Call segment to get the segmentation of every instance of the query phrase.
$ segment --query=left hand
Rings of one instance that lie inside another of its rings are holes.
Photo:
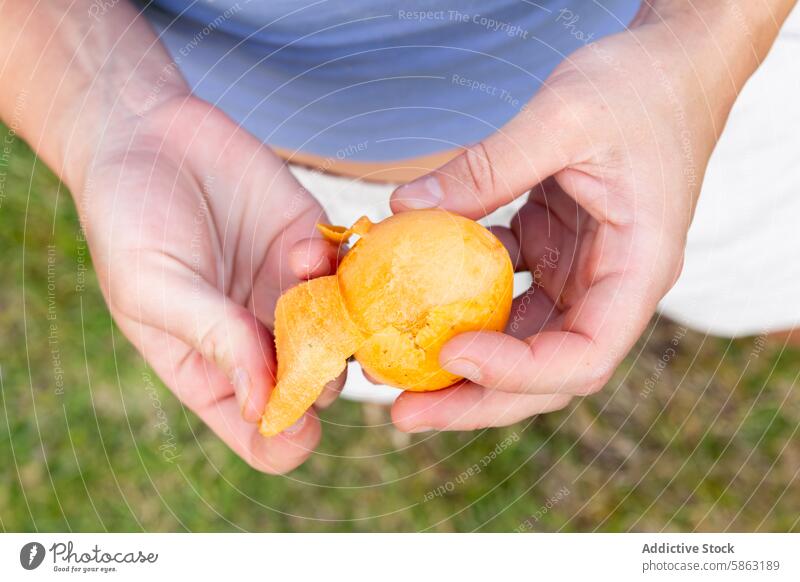
[[[321,207],[295,179],[277,156],[215,107],[187,94],[168,100],[131,123],[116,121],[105,134],[88,171],[85,189],[72,188],[79,196],[79,209],[101,286],[115,321],[169,388],[245,461],[258,470],[274,474],[290,471],[309,457],[321,438],[321,426],[313,409],[292,428],[270,439],[258,433],[258,423],[274,384],[277,364],[271,330],[276,300],[288,288],[306,277],[326,275],[335,270],[336,250],[316,233],[315,223],[327,220]],[[329,384],[317,402],[317,407],[332,403],[343,383],[343,376]]]
[[[530,198],[508,229],[495,229],[519,267],[534,273],[535,281],[529,291],[515,300],[506,333],[490,332],[465,333],[451,340],[440,352],[441,366],[472,381],[446,390],[422,394],[404,393],[393,407],[393,420],[403,430],[417,432],[428,429],[465,430],[512,424],[529,416],[562,408],[576,395],[588,395],[602,388],[644,329],[660,300],[679,277],[687,234],[707,163],[737,92],[713,48],[720,39],[703,40],[703,30],[692,22],[671,22],[668,27],[660,18],[580,49],[561,64],[522,111],[502,129],[430,175],[398,189],[391,198],[394,212],[435,205],[477,219],[531,190]]]

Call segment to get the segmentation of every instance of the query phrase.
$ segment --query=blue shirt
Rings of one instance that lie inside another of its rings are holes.
[[[479,141],[503,125],[530,99],[553,68],[569,53],[598,38],[624,29],[640,6],[637,0],[428,0],[156,0],[147,15],[195,93],[223,110],[267,144],[330,157],[362,161],[396,160],[428,154]]]

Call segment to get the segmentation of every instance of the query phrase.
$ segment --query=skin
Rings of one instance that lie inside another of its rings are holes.
[[[393,420],[403,431],[467,430],[508,424],[565,406],[572,398],[600,391],[640,334],[681,271],[685,242],[707,163],[739,90],[762,60],[794,2],[766,0],[746,3],[696,2],[654,2],[643,7],[630,29],[573,53],[553,73],[525,110],[497,133],[424,178],[397,189],[391,202],[395,212],[436,205],[477,219],[530,190],[530,197],[508,229],[497,229],[521,269],[539,270],[541,277],[529,295],[522,320],[506,333],[470,333],[456,337],[441,350],[440,364],[472,381],[438,393],[402,395],[393,408]],[[558,250],[558,261],[546,261],[551,249]],[[520,312],[519,300],[511,315]]]
[[[316,238],[315,223],[328,221],[319,205],[295,180],[278,157],[216,108],[193,97],[142,17],[126,2],[113,3],[97,20],[87,17],[94,3],[83,1],[5,2],[0,6],[0,36],[5,42],[4,61],[0,61],[0,113],[64,181],[74,196],[103,293],[117,325],[172,391],[250,465],[273,474],[289,471],[306,459],[320,440],[320,424],[312,409],[293,430],[267,440],[258,434],[257,423],[274,382],[276,366],[271,328],[275,302],[280,293],[303,277],[323,274],[336,267],[336,252]],[[318,405],[328,405],[342,386],[342,377],[327,388]]]
[[[212,106],[193,97],[143,18],[127,2],[109,3],[100,15],[93,1],[8,2],[0,3],[0,36],[6,44],[0,64],[0,115],[64,181],[74,196],[103,291],[120,329],[181,401],[198,414],[234,451],[259,471],[282,474],[303,462],[319,441],[322,429],[312,409],[293,430],[267,440],[258,435],[256,422],[274,384],[275,364],[270,326],[276,297],[296,281],[335,272],[337,250],[316,235],[313,224],[327,221],[321,208],[287,171],[280,158]],[[465,334],[453,340],[442,353],[443,366],[476,380],[438,393],[403,395],[393,407],[393,420],[401,430],[462,430],[503,425],[566,405],[572,397],[599,390],[638,335],[679,272],[684,241],[699,190],[682,179],[684,154],[675,123],[676,102],[685,112],[695,170],[701,176],[736,94],[767,51],[792,3],[787,0],[761,0],[737,4],[749,35],[727,3],[682,0],[648,3],[628,32],[601,41],[566,58],[524,112],[496,134],[393,196],[394,211],[434,204],[477,218],[532,189],[531,199],[509,229],[497,229],[521,269],[535,269],[546,246],[558,245],[558,267],[546,270],[513,334]],[[383,179],[409,179],[451,157],[394,163],[404,176],[383,173]],[[316,406],[329,405],[342,386],[343,377],[327,388]],[[668,101],[652,61],[658,60],[675,98]],[[349,170],[357,175],[375,174],[372,166]],[[620,67],[598,57],[597,46]]]

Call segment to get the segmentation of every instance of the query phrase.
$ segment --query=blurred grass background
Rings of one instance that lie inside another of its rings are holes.
[[[508,428],[481,432],[406,436],[391,428],[387,409],[341,401],[323,414],[325,433],[321,447],[303,467],[285,477],[256,474],[225,447],[150,374],[140,357],[113,325],[100,294],[69,194],[25,145],[0,124],[0,154],[0,379],[0,529],[7,531],[520,531],[800,531],[800,395],[797,389],[800,352],[761,337],[731,341],[706,337],[664,320],[654,322],[605,390],[564,410]]]

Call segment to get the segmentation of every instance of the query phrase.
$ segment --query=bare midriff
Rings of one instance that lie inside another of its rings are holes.
[[[425,156],[392,161],[378,162],[367,162],[325,157],[303,152],[295,152],[281,148],[271,148],[282,158],[291,163],[323,171],[327,173],[379,183],[405,183],[425,174],[443,165],[458,154],[459,150],[455,149]]]

